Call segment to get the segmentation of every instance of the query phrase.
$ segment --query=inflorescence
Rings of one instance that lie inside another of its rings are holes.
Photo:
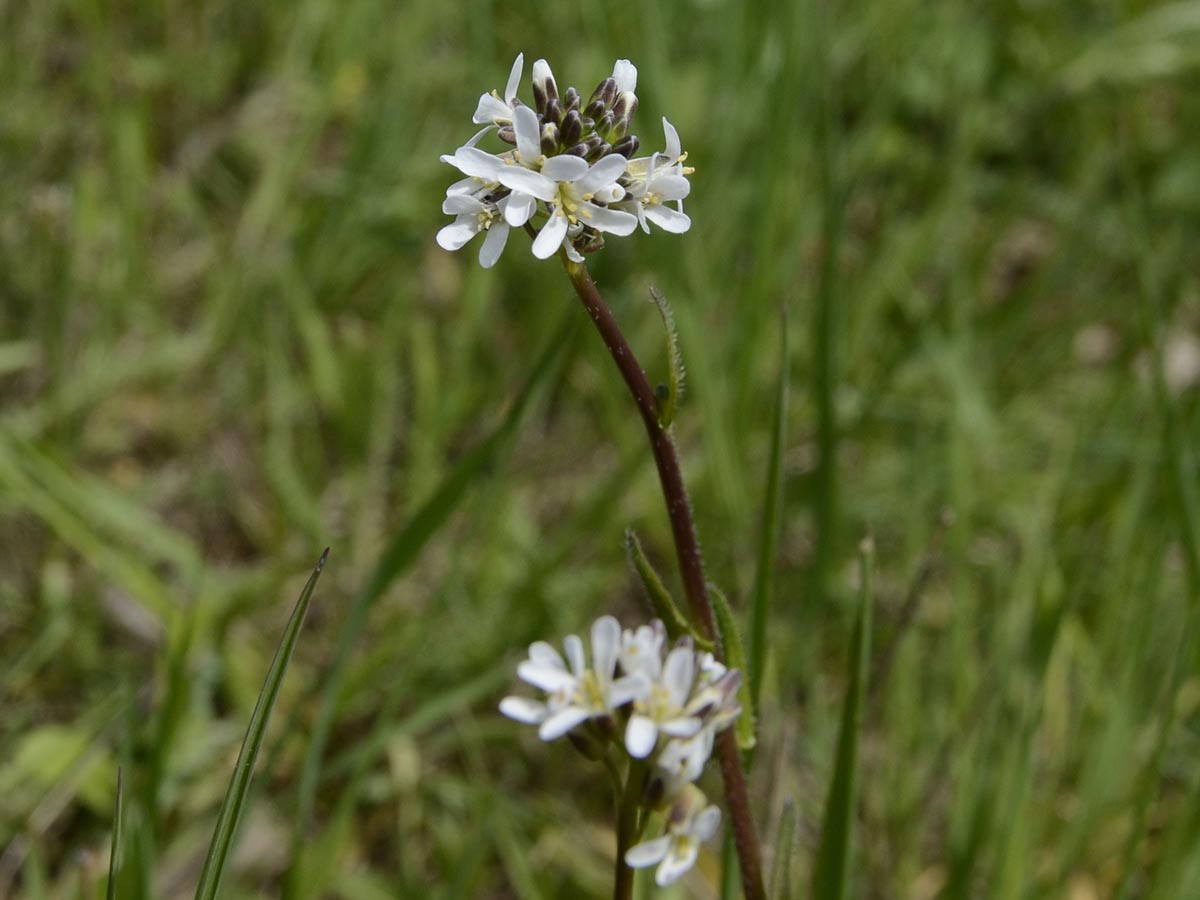
[[[518,666],[518,677],[548,694],[543,702],[513,695],[502,700],[500,711],[518,721],[538,726],[541,739],[548,741],[565,736],[589,758],[600,759],[614,751],[645,768],[639,803],[643,811],[666,811],[663,835],[631,847],[625,855],[625,864],[636,868],[657,865],[656,880],[660,886],[673,882],[696,862],[700,843],[714,836],[722,816],[695,784],[713,750],[716,733],[730,726],[742,711],[736,697],[742,674],[719,663],[711,653],[696,650],[690,637],[683,637],[668,649],[665,625],[657,619],[634,630],[623,630],[615,618],[604,615],[592,625],[590,663],[582,639],[570,634],[563,641],[566,659],[550,644],[540,641],[529,646],[529,657]]]
[[[573,262],[583,262],[582,254],[601,249],[605,235],[628,236],[639,226],[649,234],[649,222],[667,231],[681,234],[691,227],[682,203],[690,190],[686,160],[676,129],[663,117],[665,150],[643,158],[633,158],[641,142],[630,130],[639,101],[636,95],[637,69],[629,60],[617,60],[612,75],[601,81],[586,103],[574,86],[560,94],[550,67],[543,58],[534,63],[532,77],[534,107],[527,106],[516,96],[523,69],[523,54],[517,55],[502,99],[494,90],[481,96],[472,121],[486,126],[452,154],[440,157],[466,176],[449,187],[442,211],[457,218],[438,232],[437,241],[445,250],[458,250],[479,233],[486,233],[478,258],[485,269],[495,264],[506,244],[510,227],[537,227],[532,249],[536,257],[546,259],[563,249]],[[515,148],[499,154],[488,153],[476,145],[491,132]]]

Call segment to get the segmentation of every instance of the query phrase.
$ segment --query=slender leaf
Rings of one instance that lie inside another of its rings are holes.
[[[109,865],[106,892],[106,900],[115,900],[117,893],[117,877],[119,869],[119,857],[122,841],[123,809],[123,793],[122,770],[119,766],[117,772],[116,793]]]
[[[786,434],[786,425],[789,390],[789,367],[788,324],[786,306],[780,309],[780,365],[772,424],[770,453],[762,512],[762,518],[756,574],[751,596],[748,671],[751,695],[755,704],[759,702],[767,648],[767,628],[772,582],[782,516],[782,467]]]
[[[663,428],[670,426],[683,394],[685,372],[679,347],[678,334],[672,311],[662,292],[656,287],[650,286],[649,293],[661,316],[665,332],[668,362],[668,382],[658,390],[659,423]]]
[[[213,900],[217,895],[221,877],[231,849],[239,820],[246,802],[256,760],[264,739],[267,724],[277,698],[315,588],[329,553],[328,547],[320,558],[300,595],[269,670],[251,718],[228,789],[221,807],[211,844],[205,859],[196,893],[197,900]]]
[[[791,872],[791,864],[797,827],[797,812],[793,802],[790,798],[785,802],[777,837],[770,886],[770,897],[774,900],[792,900]]]
[[[739,669],[744,674],[738,689],[738,699],[742,709],[735,726],[738,744],[741,750],[746,751],[753,749],[756,743],[755,710],[748,679],[744,677],[746,670],[746,659],[744,647],[734,614],[724,593],[717,587],[710,583],[709,587],[726,664],[731,668]]]
[[[815,868],[813,897],[817,900],[841,900],[845,897],[849,871],[851,834],[856,804],[858,742],[868,670],[873,588],[873,546],[868,538],[860,547],[862,594],[853,636],[843,710],[833,776],[824,813],[821,843]]]
[[[655,614],[663,621],[669,637],[673,640],[683,635],[691,635],[699,647],[708,650],[714,649],[712,642],[698,634],[679,608],[657,572],[649,561],[644,552],[639,539],[632,528],[628,528],[625,533],[625,544],[628,558],[631,566],[641,581]]]

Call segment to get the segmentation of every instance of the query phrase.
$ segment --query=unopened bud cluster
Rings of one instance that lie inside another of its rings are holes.
[[[696,650],[691,639],[684,637],[668,648],[664,624],[657,620],[633,630],[623,629],[612,616],[603,616],[592,625],[590,661],[583,641],[574,634],[563,639],[566,659],[550,644],[539,641],[529,647],[529,658],[518,666],[517,676],[548,695],[541,701],[516,696],[504,698],[499,709],[512,719],[539,726],[539,736],[546,741],[565,736],[589,758],[599,759],[614,750],[645,767],[646,776],[640,787],[642,808],[667,812],[664,834],[630,848],[624,859],[632,867],[657,866],[656,880],[661,886],[673,882],[696,862],[700,844],[715,834],[721,815],[695,784],[712,752],[716,733],[730,726],[742,711],[736,700],[742,674],[721,664],[709,653]]]
[[[453,154],[440,157],[467,176],[449,187],[442,211],[457,218],[438,233],[439,245],[457,251],[478,233],[486,233],[479,260],[485,268],[495,264],[507,241],[509,228],[529,225],[539,229],[533,245],[534,256],[548,258],[563,248],[571,261],[582,262],[581,254],[602,248],[604,235],[628,236],[639,226],[648,233],[650,221],[669,232],[683,233],[691,224],[681,205],[691,188],[676,128],[663,118],[665,149],[646,158],[633,158],[641,143],[631,129],[637,106],[637,68],[627,60],[619,60],[586,101],[573,86],[562,92],[544,58],[534,63],[532,75],[533,107],[526,105],[516,96],[523,70],[523,55],[517,55],[502,99],[495,91],[482,94],[472,121],[486,126]],[[514,149],[496,155],[476,146],[491,132]]]

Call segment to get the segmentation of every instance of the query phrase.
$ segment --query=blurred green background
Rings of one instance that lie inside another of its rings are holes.
[[[436,247],[441,194],[456,174],[436,158],[467,140],[479,92],[502,87],[515,52],[545,58],[586,96],[620,55],[640,66],[638,131],[647,151],[661,146],[660,115],[677,124],[694,165],[691,233],[613,240],[592,269],[654,381],[666,373],[660,323],[645,290],[659,285],[677,316],[689,386],[677,429],[711,577],[745,610],[761,541],[782,307],[788,307],[790,402],[768,668],[752,787],[769,859],[784,798],[800,811],[794,875],[808,885],[844,695],[858,539],[875,535],[879,587],[850,895],[861,898],[1186,898],[1200,896],[1200,668],[1195,644],[1200,560],[1196,441],[1200,433],[1200,5],[1086,0],[576,3],[85,0],[0,3],[0,897],[93,898],[103,888],[116,766],[124,765],[128,806],[122,897],[189,897],[254,700],[303,578],[326,544],[333,550],[272,723],[224,897],[604,898],[609,890],[611,818],[602,771],[495,713],[526,643],[580,629],[602,612],[641,616],[620,536],[632,524],[675,584],[670,536],[643,432],[559,265],[534,261],[519,232],[494,271]],[[716,857],[709,853],[672,896],[715,897]]]

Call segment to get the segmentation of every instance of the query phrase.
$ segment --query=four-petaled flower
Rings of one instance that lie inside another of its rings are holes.
[[[635,701],[634,711],[629,720],[625,738],[626,748],[632,757],[642,759],[648,757],[655,749],[660,731],[670,737],[687,738],[693,736],[701,729],[702,719],[687,714],[686,708],[695,678],[695,654],[689,640],[670,650],[660,672],[654,674],[649,690]]]
[[[690,183],[685,176],[693,170],[681,164],[685,158],[677,131],[665,117],[662,121],[665,135],[665,150],[649,157],[630,160],[625,173],[628,182],[626,199],[617,207],[628,209],[636,215],[644,232],[650,232],[647,220],[672,233],[684,233],[690,228],[691,220],[683,211],[682,201],[690,192]],[[677,209],[666,206],[667,202],[676,202]]]
[[[549,643],[538,641],[529,647],[529,659],[519,664],[517,672],[521,679],[550,695],[545,703],[519,697],[505,697],[500,706],[501,712],[517,721],[539,725],[539,738],[548,741],[560,737],[589,719],[606,716],[645,693],[648,684],[642,675],[615,676],[622,629],[612,616],[603,616],[593,624],[591,632],[592,665],[588,667],[582,639],[575,635],[569,635],[563,640],[569,668],[559,653]]]
[[[658,865],[655,877],[658,886],[670,885],[694,865],[698,856],[700,844],[713,838],[720,824],[721,814],[717,807],[706,805],[706,800],[696,788],[690,786],[674,804],[668,819],[666,833],[655,839],[638,844],[628,850],[625,855],[625,863],[634,869]]]

